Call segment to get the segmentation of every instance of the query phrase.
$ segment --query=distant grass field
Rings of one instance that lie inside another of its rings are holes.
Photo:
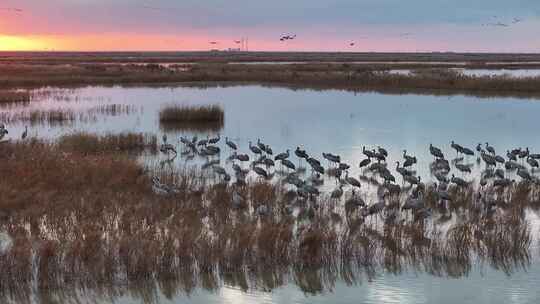
[[[224,52],[156,53],[5,53],[0,53],[0,89],[53,86],[120,85],[206,85],[212,83],[249,83],[312,89],[336,89],[358,91],[372,91],[405,93],[410,92],[414,93],[425,92],[447,94],[464,94],[488,96],[511,96],[540,97],[540,77],[516,78],[501,76],[468,76],[452,72],[449,67],[492,69],[540,68],[540,54],[473,54],[439,53],[392,54],[386,53],[231,53]],[[407,69],[417,71],[409,76],[382,72],[393,69]],[[289,64],[279,64],[275,62],[293,62]]]

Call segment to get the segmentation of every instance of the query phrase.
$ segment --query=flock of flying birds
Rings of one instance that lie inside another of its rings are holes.
[[[481,24],[481,26],[498,27],[510,27],[511,25],[515,25],[522,22],[523,19],[515,17],[509,22],[504,22],[499,20],[497,16],[492,16],[492,21]],[[290,40],[294,40],[297,38],[297,34],[288,34],[280,36],[279,41],[284,42]],[[410,37],[414,34],[406,32],[407,33],[401,33],[397,36],[404,38]],[[352,41],[347,44],[351,47],[354,47],[356,44],[356,42]],[[220,42],[214,41],[210,41],[209,44],[215,45]],[[235,40],[234,42],[238,44],[241,41]]]
[[[415,216],[425,217],[432,211],[425,206],[423,198],[426,187],[414,169],[417,164],[417,158],[402,151],[403,162],[396,162],[396,166],[392,168],[387,162],[388,156],[387,150],[379,146],[375,149],[361,149],[365,157],[357,166],[364,171],[359,179],[349,175],[350,165],[343,161],[339,154],[323,153],[321,160],[300,147],[274,155],[272,148],[258,139],[256,143],[249,142],[248,146],[250,153],[240,153],[237,144],[226,137],[225,144],[230,151],[227,161],[232,164],[229,170],[221,166],[219,157],[222,151],[219,145],[221,138],[219,134],[217,137],[208,137],[200,139],[196,136],[191,138],[181,137],[182,150],[181,155],[191,160],[197,155],[206,158],[206,163],[202,164],[201,170],[211,170],[221,183],[232,184],[236,187],[246,186],[246,178],[251,171],[260,179],[269,181],[277,174],[282,177],[280,181],[293,187],[298,197],[314,201],[323,192],[319,189],[324,183],[325,175],[336,182],[336,188],[329,193],[331,200],[340,201],[344,195],[344,187],[352,188],[352,195],[346,203],[365,208],[365,215],[379,214],[386,206],[385,199],[388,195],[400,194],[410,190],[410,195],[402,206],[402,210],[411,210]],[[472,185],[474,181],[468,181],[465,176],[471,173],[472,163],[465,163],[471,157],[477,156],[477,163],[485,163],[486,169],[482,172],[479,185],[483,189],[487,187],[506,189],[516,181],[507,177],[514,172],[521,180],[539,183],[538,178],[533,173],[539,166],[540,154],[530,153],[529,148],[518,148],[506,151],[506,157],[497,154],[494,147],[487,143],[477,145],[475,151],[451,141],[450,147],[456,151],[456,158],[449,162],[441,149],[430,144],[429,151],[434,158],[430,165],[430,171],[437,181],[432,186],[441,206],[445,209],[453,199],[448,191],[450,187],[466,188]],[[366,182],[378,185],[377,194],[380,201],[368,205],[357,193]],[[158,194],[167,195],[180,191],[172,186],[161,183],[158,177],[153,177],[153,189]],[[175,146],[168,142],[165,134],[159,150],[172,160],[176,159],[177,151]],[[497,206],[491,199],[480,197],[486,212]],[[451,174],[451,163],[462,177]],[[401,176],[402,186],[396,184],[396,175]],[[241,200],[239,193],[234,192],[236,200]],[[256,212],[265,213],[268,209],[264,208]],[[230,172],[234,174],[233,182]],[[311,173],[307,173],[308,165]],[[306,165],[302,167],[304,161]]]
[[[495,21],[481,24],[483,25],[481,26],[485,26],[504,27],[509,27],[510,25],[514,25],[519,23],[523,21],[524,20],[516,17],[509,22]],[[497,16],[493,16],[494,19],[498,19],[498,17]]]

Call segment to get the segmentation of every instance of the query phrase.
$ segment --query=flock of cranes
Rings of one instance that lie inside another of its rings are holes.
[[[325,182],[325,175],[335,184],[335,188],[327,196],[331,201],[339,202],[344,196],[344,187],[350,187],[352,194],[345,204],[361,207],[366,216],[380,213],[385,209],[387,196],[409,194],[400,210],[406,211],[410,210],[416,217],[425,218],[431,214],[431,210],[427,208],[423,199],[426,188],[420,175],[416,175],[417,158],[403,150],[402,159],[395,162],[395,167],[388,162],[389,154],[387,150],[379,146],[369,149],[362,147],[362,153],[365,157],[356,165],[364,172],[357,178],[350,174],[351,165],[343,161],[340,155],[322,152],[320,159],[298,146],[292,153],[289,149],[275,155],[270,145],[264,143],[259,139],[255,142],[248,141],[249,153],[240,153],[238,144],[225,136],[224,142],[226,147],[230,152],[226,162],[231,164],[230,169],[221,166],[220,156],[223,150],[219,145],[223,138],[219,135],[215,137],[198,138],[196,135],[191,138],[179,137],[182,148],[181,155],[187,159],[192,159],[197,155],[206,159],[206,163],[201,166],[201,170],[211,170],[221,183],[231,183],[236,187],[247,186],[247,176],[252,172],[260,180],[271,181],[277,173],[280,182],[291,186],[294,194],[301,199],[308,199],[313,202],[324,192],[320,188]],[[481,173],[478,185],[482,190],[487,187],[505,189],[516,182],[509,177],[514,173],[521,181],[540,183],[540,181],[533,173],[540,168],[540,154],[531,153],[528,147],[506,150],[505,157],[497,153],[496,149],[487,142],[477,144],[475,151],[451,141],[449,147],[455,151],[455,158],[449,161],[442,149],[430,144],[429,152],[434,158],[428,165],[435,182],[430,186],[444,210],[453,199],[448,191],[450,187],[464,189],[474,184],[474,180],[466,180],[472,172],[473,163],[469,159],[476,157],[476,163],[485,163],[485,168]],[[178,193],[179,189],[161,182],[158,177],[152,177],[152,188],[156,194],[167,195]],[[370,186],[376,183],[378,202],[367,204],[358,193],[366,183]],[[168,161],[173,161],[178,154],[176,146],[168,142],[167,135],[163,135],[159,150],[168,156]],[[479,192],[479,197],[484,203],[487,212],[495,205],[486,203],[488,199]],[[0,141],[9,133],[4,125],[0,123]],[[20,138],[25,140],[29,134],[26,126]],[[262,214],[268,209],[264,207],[257,211]],[[401,186],[397,181],[396,175],[401,178]],[[239,193],[235,193],[233,197],[240,199]],[[452,165],[456,172],[452,173]]]
[[[418,218],[426,218],[432,213],[423,200],[426,186],[415,170],[418,162],[416,157],[403,150],[402,161],[395,162],[395,167],[388,163],[389,154],[387,150],[379,146],[369,149],[363,147],[362,152],[365,157],[356,165],[364,172],[357,178],[350,174],[351,165],[344,162],[340,155],[322,152],[321,159],[298,146],[292,151],[288,149],[275,155],[273,149],[259,139],[255,142],[248,141],[248,153],[240,152],[238,144],[225,136],[225,147],[220,148],[219,144],[222,139],[219,135],[215,137],[199,138],[195,136],[191,138],[181,137],[182,155],[191,159],[196,155],[204,157],[208,161],[200,167],[205,170],[211,170],[220,183],[233,184],[235,189],[247,185],[246,179],[251,172],[257,179],[271,181],[278,174],[280,182],[289,186],[296,197],[314,202],[323,192],[321,187],[325,181],[325,176],[335,183],[335,188],[327,193],[326,198],[338,202],[344,199],[344,189],[350,188],[352,195],[346,200],[346,204],[361,207],[366,216],[380,213],[385,209],[387,197],[394,195],[407,194],[407,198],[402,205],[401,210],[410,211]],[[446,209],[453,199],[449,192],[450,187],[465,189],[475,182],[466,178],[472,171],[474,156],[478,157],[475,162],[485,164],[485,170],[482,171],[478,185],[483,189],[488,186],[505,189],[516,181],[508,177],[514,172],[522,180],[529,182],[539,182],[532,172],[539,167],[540,154],[530,153],[529,148],[518,148],[507,151],[505,158],[497,154],[495,148],[487,143],[477,145],[476,152],[453,141],[449,145],[456,153],[456,158],[448,161],[442,149],[430,144],[429,151],[433,158],[429,168],[435,182],[431,186],[441,207]],[[366,183],[370,186],[376,183],[378,201],[367,205],[359,193]],[[169,155],[177,155],[176,147],[168,142],[165,134],[159,151]],[[157,194],[170,194],[174,187],[164,185],[154,178],[153,184]],[[231,164],[230,169],[221,166],[219,157],[223,149],[231,150],[226,163]],[[494,206],[486,203],[487,197],[478,196],[483,201],[487,212]],[[397,182],[396,176],[401,176],[401,184]],[[239,193],[232,195],[240,200]],[[451,163],[457,171],[453,173]],[[265,209],[256,211],[264,214]]]

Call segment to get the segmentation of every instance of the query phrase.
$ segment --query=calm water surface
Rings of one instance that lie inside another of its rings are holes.
[[[322,159],[322,151],[341,155],[343,161],[351,165],[351,175],[361,174],[357,164],[364,158],[361,147],[375,148],[379,145],[386,148],[390,154],[389,163],[400,160],[404,149],[419,159],[418,173],[424,177],[429,176],[428,162],[432,159],[428,149],[430,143],[443,149],[449,159],[456,154],[450,147],[450,140],[455,141],[474,150],[476,144],[488,142],[497,149],[497,154],[505,156],[506,150],[516,147],[529,147],[534,154],[540,152],[537,118],[540,111],[540,102],[532,99],[498,98],[482,98],[463,96],[395,95],[373,93],[358,94],[340,91],[295,91],[287,89],[252,86],[239,86],[223,88],[150,88],[92,87],[61,92],[59,97],[47,96],[29,105],[2,109],[13,113],[35,109],[71,109],[75,111],[82,111],[104,104],[119,104],[132,105],[138,110],[129,115],[99,116],[97,121],[80,121],[70,125],[56,126],[42,125],[30,127],[29,136],[55,138],[63,134],[82,130],[101,134],[130,131],[163,134],[158,117],[159,110],[169,104],[221,104],[225,111],[225,125],[219,133],[238,142],[242,152],[249,153],[248,142],[260,139],[271,146],[275,154],[301,145],[309,154]],[[188,136],[196,134],[200,137],[214,136],[217,132],[196,132],[177,130],[166,131],[172,142],[177,141],[181,135]],[[24,129],[23,122],[9,125],[11,136],[19,136]],[[471,158],[466,162],[475,163],[475,159]]]
[[[516,147],[529,147],[533,153],[539,153],[538,116],[540,112],[540,100],[506,98],[483,99],[466,96],[393,95],[373,93],[356,94],[351,92],[294,90],[253,86],[235,86],[237,87],[195,88],[180,87],[168,88],[91,87],[71,90],[58,90],[52,95],[36,95],[36,100],[26,105],[3,107],[2,111],[20,112],[35,109],[69,109],[80,111],[104,104],[119,104],[132,105],[138,110],[133,113],[115,116],[99,115],[97,121],[79,121],[73,124],[60,126],[40,125],[29,126],[29,136],[54,139],[64,134],[82,130],[101,134],[127,131],[163,134],[158,118],[158,111],[167,104],[221,104],[225,111],[225,125],[219,133],[238,142],[242,152],[248,152],[248,141],[256,142],[258,138],[273,148],[275,154],[302,145],[309,153],[320,159],[322,151],[340,154],[343,160],[352,166],[350,173],[355,176],[362,174],[357,164],[363,159],[362,146],[374,148],[380,145],[390,151],[389,163],[393,166],[394,162],[401,159],[403,149],[418,157],[417,173],[427,180],[431,180],[428,164],[431,159],[428,149],[430,143],[440,147],[451,159],[455,152],[449,148],[451,139],[472,149],[478,143],[488,142],[496,148],[498,154],[505,155],[507,150]],[[333,285],[333,292],[310,294],[302,292],[293,282],[270,292],[256,291],[243,291],[225,285],[216,293],[199,290],[189,296],[181,295],[168,299],[158,292],[155,296],[162,303],[483,303],[537,303],[540,268],[537,258],[540,251],[536,239],[531,248],[531,264],[526,271],[519,269],[510,276],[489,267],[479,267],[468,276],[457,279],[441,278],[419,272],[407,271],[400,275],[380,274],[370,280],[366,279],[351,286],[337,279]],[[205,137],[217,133],[197,131],[166,131],[171,142],[176,143],[180,135]],[[24,123],[8,124],[11,137],[18,137],[24,129]],[[463,177],[469,180],[477,180],[482,166],[476,164],[476,158],[464,160],[475,165],[473,174]],[[533,213],[530,217],[531,229],[536,234],[539,230],[538,217]],[[124,296],[116,303],[140,303],[140,299]],[[323,189],[332,189],[336,185],[330,181]],[[186,162],[177,160],[179,167]],[[368,189],[364,195],[370,196]]]

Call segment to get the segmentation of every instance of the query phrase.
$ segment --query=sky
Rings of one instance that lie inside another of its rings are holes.
[[[248,37],[250,51],[358,51],[405,52],[428,51],[511,52],[540,52],[540,0],[308,0],[274,0],[268,1],[246,0],[0,0],[0,50],[110,51],[158,51],[226,49],[240,47],[235,41]],[[296,35],[295,39],[279,40],[284,35]]]

